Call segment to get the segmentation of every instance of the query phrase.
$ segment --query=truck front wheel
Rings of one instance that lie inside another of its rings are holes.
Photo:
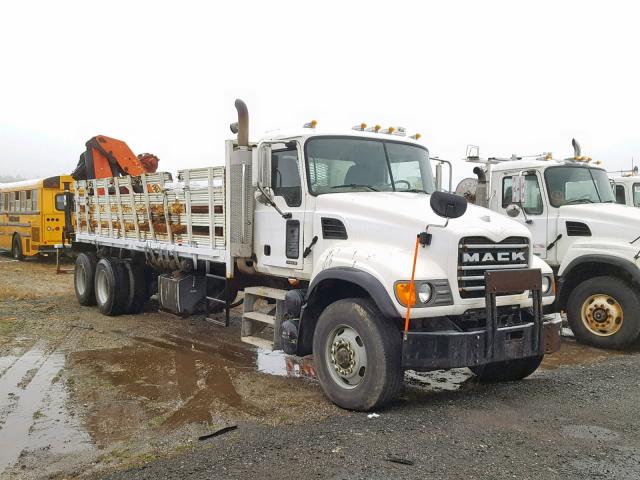
[[[640,302],[637,295],[629,284],[618,278],[606,276],[592,278],[581,283],[570,293],[567,305],[567,315],[569,324],[576,338],[579,342],[601,348],[622,349],[633,346],[640,334]]]
[[[403,379],[403,371],[401,367],[401,331],[384,318],[371,300],[358,298],[337,300],[327,307],[320,316],[314,333],[313,350],[318,379],[327,397],[338,406],[349,410],[366,411],[382,406],[393,398],[401,388]]]
[[[541,363],[544,355],[498,362],[478,366],[470,367],[470,369],[478,378],[482,383],[491,383],[513,381],[521,380],[527,377],[536,371]]]

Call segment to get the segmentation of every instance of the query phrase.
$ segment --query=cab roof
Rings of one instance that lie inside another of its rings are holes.
[[[306,139],[314,137],[329,136],[346,137],[361,138],[392,141],[413,144],[426,148],[427,147],[415,139],[407,136],[392,134],[370,132],[352,129],[335,131],[336,130],[325,130],[317,128],[302,128],[289,130],[281,129],[266,132],[258,141],[265,141],[284,140],[298,138]],[[258,142],[249,142],[253,144]]]
[[[604,170],[601,166],[585,162],[573,160],[574,159],[559,160],[553,159],[549,160],[531,159],[524,159],[520,160],[509,160],[494,164],[492,164],[492,171],[521,170],[546,168],[555,166],[576,167],[574,168],[586,167]]]

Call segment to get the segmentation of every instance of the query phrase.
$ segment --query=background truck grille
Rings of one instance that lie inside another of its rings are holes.
[[[458,287],[461,298],[479,298],[485,295],[484,276],[485,270],[496,270],[528,267],[529,253],[529,240],[525,237],[509,237],[499,242],[494,242],[484,237],[465,237],[460,240],[458,248]],[[511,292],[515,294],[522,292]]]

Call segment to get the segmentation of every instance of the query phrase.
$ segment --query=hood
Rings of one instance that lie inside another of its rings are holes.
[[[580,222],[586,224],[589,228],[593,237],[603,237],[620,239],[629,242],[640,236],[640,208],[611,203],[586,204],[566,205],[559,208],[559,212],[558,216],[559,222],[563,223],[570,221]],[[558,227],[562,230],[563,224]]]
[[[356,237],[362,241],[375,236],[376,242],[386,238],[392,242],[402,235],[412,239],[429,224],[442,225],[447,220],[436,215],[430,208],[430,195],[419,193],[389,192],[350,192],[320,195],[316,199],[316,215],[338,217],[344,221],[350,240]],[[530,238],[530,231],[518,222],[484,208],[469,204],[466,213],[459,218],[450,220],[447,229],[430,229],[431,233],[440,237],[451,236],[458,238],[465,236],[484,236],[496,242],[510,236],[521,236]]]

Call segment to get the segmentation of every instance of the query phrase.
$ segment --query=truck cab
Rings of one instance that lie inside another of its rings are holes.
[[[640,175],[639,177],[636,172],[628,175],[610,176],[610,179],[614,193],[616,203],[623,205],[626,205],[634,207],[640,207]]]
[[[579,155],[579,149],[573,158],[554,160],[548,154],[532,159],[487,159],[483,171],[487,194],[484,201],[491,210],[513,218],[523,225],[531,233],[533,253],[548,263],[554,270],[558,287],[555,305],[556,310],[565,311],[574,334],[579,341],[603,348],[624,348],[632,346],[640,336],[639,293],[640,211],[617,204],[607,173],[602,167]]]

